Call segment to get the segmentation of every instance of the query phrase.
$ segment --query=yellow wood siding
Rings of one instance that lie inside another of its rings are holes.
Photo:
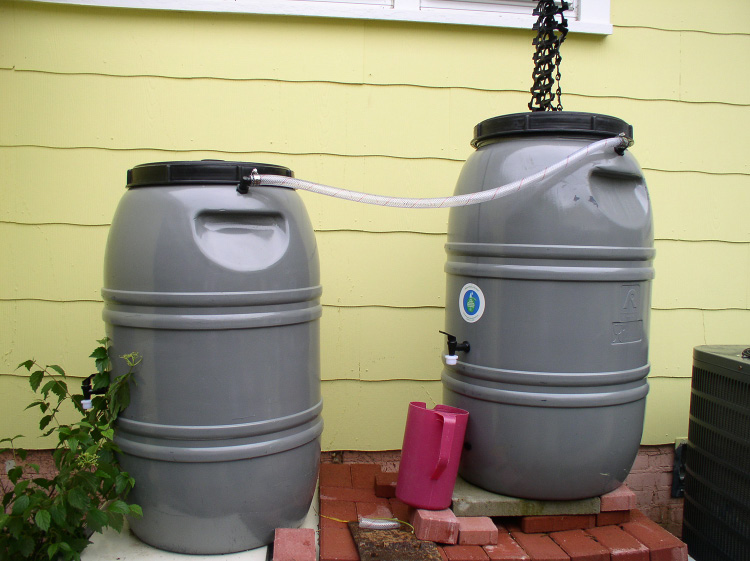
[[[299,177],[380,194],[426,197],[450,193],[470,147],[472,126],[487,117],[526,110],[532,65],[531,31],[373,21],[107,9],[24,2],[1,2],[0,7],[0,257],[4,266],[0,281],[0,434],[36,434],[33,417],[21,410],[32,397],[16,364],[30,357],[61,364],[77,377],[91,373],[90,351],[103,332],[100,295],[102,262],[109,222],[124,188],[126,169],[148,161],[212,158],[269,162],[290,166]],[[646,172],[654,210],[657,254],[651,333],[652,373],[643,443],[667,443],[686,434],[692,346],[703,344],[750,344],[750,164],[742,134],[750,128],[750,80],[742,54],[750,50],[750,3],[745,1],[654,3],[643,0],[612,0],[613,36],[570,35],[563,48],[563,102],[566,109],[606,113],[623,118],[635,127],[634,153]],[[406,406],[411,399],[439,403],[444,295],[444,246],[448,212],[375,208],[302,193],[317,233],[323,279],[322,362],[326,449],[387,449],[400,447]],[[30,447],[50,444],[31,438]]]

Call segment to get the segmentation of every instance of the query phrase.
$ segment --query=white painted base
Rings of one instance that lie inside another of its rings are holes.
[[[108,530],[101,534],[94,534],[91,539],[92,543],[84,552],[81,557],[82,561],[149,561],[215,561],[219,560],[238,561],[266,561],[268,550],[267,546],[248,551],[221,555],[192,555],[169,552],[157,549],[145,544],[136,538],[126,526],[122,533]],[[318,512],[318,494],[317,489],[311,507],[306,518],[303,523],[302,528],[311,528],[317,531],[319,519]]]

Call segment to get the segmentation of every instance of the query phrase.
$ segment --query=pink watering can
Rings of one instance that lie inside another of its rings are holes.
[[[468,417],[468,411],[444,405],[438,405],[432,410],[427,409],[424,402],[411,402],[408,411],[396,492],[396,497],[405,503],[418,508],[434,510],[441,510],[450,507],[461,454]]]

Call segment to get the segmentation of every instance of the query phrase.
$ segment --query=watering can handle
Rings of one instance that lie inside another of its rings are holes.
[[[451,416],[441,415],[443,423],[438,461],[431,477],[434,480],[438,479],[445,470],[449,463],[455,432],[457,421],[456,417],[452,415]]]

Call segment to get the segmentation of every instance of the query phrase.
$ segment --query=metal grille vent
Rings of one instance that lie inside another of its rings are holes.
[[[683,537],[696,561],[750,561],[750,360],[739,357],[743,347],[721,346],[705,346],[695,348],[692,384],[688,446],[686,456],[686,474]]]

